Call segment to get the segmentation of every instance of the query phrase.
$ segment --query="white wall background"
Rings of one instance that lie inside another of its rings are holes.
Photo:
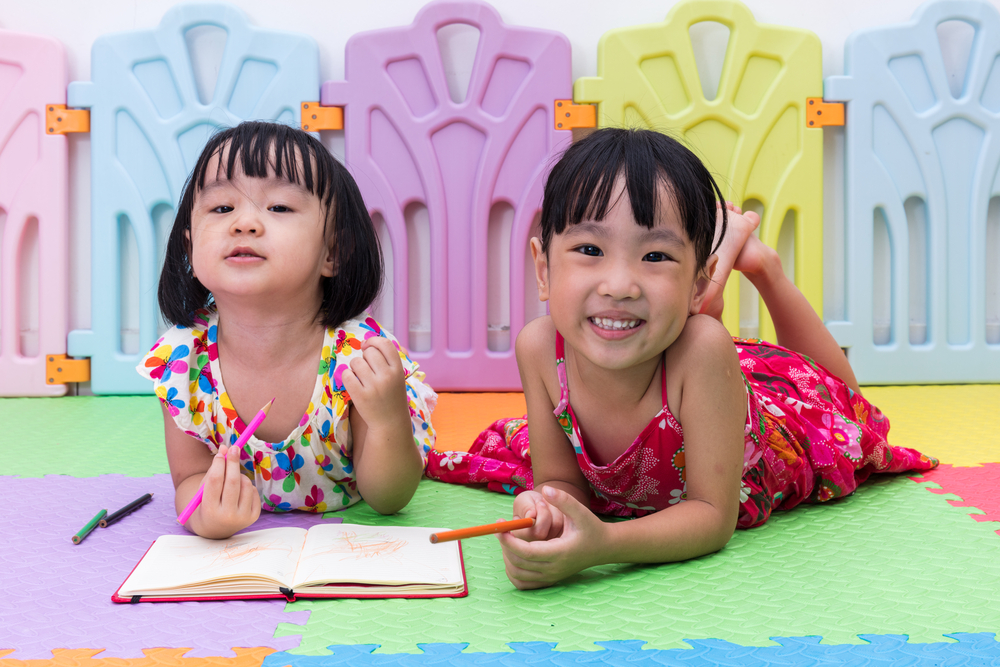
[[[66,48],[70,81],[90,79],[90,49],[94,40],[107,33],[156,27],[167,8],[178,3],[173,0],[50,0],[44,3],[19,0],[0,0],[0,28],[49,36],[61,41]],[[345,0],[233,0],[257,26],[309,34],[319,43],[321,80],[343,79],[344,45],[350,36],[364,30],[410,24],[424,0],[378,0],[351,3]],[[560,31],[569,38],[573,49],[573,78],[596,75],[596,49],[599,38],[609,29],[661,21],[675,3],[671,0],[630,0],[612,3],[589,0],[491,0],[505,23]],[[854,30],[902,23],[909,19],[920,3],[913,0],[840,0],[834,3],[811,0],[745,0],[758,21],[806,29],[818,34],[823,46],[823,77],[843,73],[843,43]],[[70,328],[90,328],[90,214],[89,187],[90,144],[88,135],[70,135],[71,311]],[[844,309],[843,256],[843,128],[826,128],[824,145],[825,235],[824,299],[826,320],[842,319]],[[704,30],[694,34],[696,50],[702,53],[705,78],[718,77],[726,31]],[[948,40],[962,31],[950,33],[942,31],[946,61],[955,63],[957,81],[961,81],[962,45]],[[458,33],[450,43],[455,56],[455,81],[461,81],[462,56],[474,43]],[[323,140],[338,157],[343,158],[343,133],[324,132]],[[24,354],[32,354],[31,331],[25,332]],[[37,259],[24,263],[25,276],[34,274]],[[37,247],[25,250],[37,258]],[[744,324],[753,329],[754,322],[745,320]],[[989,1],[1000,9],[1000,0]]]

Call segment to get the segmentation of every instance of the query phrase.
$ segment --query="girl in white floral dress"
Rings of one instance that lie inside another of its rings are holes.
[[[331,511],[365,500],[380,513],[394,513],[407,504],[415,491],[435,435],[429,419],[437,398],[395,338],[364,313],[382,286],[382,260],[376,233],[354,180],[318,141],[304,132],[276,123],[246,122],[215,135],[205,147],[184,190],[168,244],[159,286],[159,303],[165,319],[175,325],[157,342],[136,369],[152,380],[164,412],[166,449],[179,513],[204,483],[203,501],[185,525],[204,537],[224,538],[254,523],[262,511]],[[250,419],[274,397],[266,419],[242,449],[232,447]]]

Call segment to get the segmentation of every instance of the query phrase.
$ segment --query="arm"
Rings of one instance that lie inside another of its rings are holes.
[[[738,517],[746,396],[734,346],[724,328],[709,317],[692,318],[668,353],[668,364],[681,374],[681,401],[677,416],[684,426],[686,459],[687,501],[633,521],[604,523],[575,498],[554,489],[543,489],[545,500],[563,514],[565,523],[561,536],[544,541],[527,542],[505,534],[498,535],[503,547],[508,576],[518,588],[535,588],[549,585],[588,567],[608,563],[656,563],[689,559],[718,550],[730,540]]]
[[[380,514],[395,513],[409,502],[415,492],[423,471],[423,461],[414,443],[405,386],[405,373],[397,351],[391,340],[374,336],[363,343],[361,356],[351,361],[350,368],[343,373],[342,380],[354,404],[349,416],[353,440],[353,458],[358,489],[363,498]]]
[[[203,537],[218,539],[226,538],[255,522],[260,515],[261,507],[259,495],[251,480],[241,473],[238,451],[223,445],[214,456],[202,442],[186,434],[176,426],[167,408],[161,404],[163,410],[167,458],[175,488],[175,510],[179,516],[204,481],[205,487],[203,500],[185,524],[187,529]]]
[[[569,441],[553,412],[555,407],[546,382],[553,385],[553,392],[558,396],[558,380],[555,370],[555,329],[549,317],[542,317],[529,322],[520,332],[515,343],[515,352],[525,397],[530,435],[532,468],[535,490],[522,492],[514,501],[514,518],[536,518],[534,527],[515,532],[518,538],[530,541],[551,539],[560,535],[563,529],[563,516],[561,511],[546,501],[540,492],[547,486],[566,492],[584,506],[589,505],[589,486],[582,474]]]

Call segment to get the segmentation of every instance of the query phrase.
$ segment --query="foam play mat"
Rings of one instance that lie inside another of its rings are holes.
[[[777,513],[762,528],[738,532],[721,552],[680,564],[594,567],[550,589],[520,593],[505,578],[498,542],[492,536],[462,541],[470,592],[466,598],[356,600],[200,602],[116,605],[109,598],[157,535],[182,532],[175,520],[159,407],[152,397],[79,397],[0,400],[1,439],[8,454],[0,483],[4,512],[0,520],[0,667],[134,667],[211,665],[242,667],[332,667],[336,665],[567,665],[571,664],[740,665],[1000,665],[1000,534],[1000,385],[866,388],[865,392],[892,420],[891,441],[941,458],[942,466],[928,473],[874,478],[842,501]],[[266,515],[253,528],[337,521],[382,525],[466,526],[510,516],[510,496],[424,480],[412,502],[396,516],[382,517],[362,503],[341,513]],[[480,430],[498,417],[524,412],[520,394],[444,394],[434,418],[442,449],[466,449]],[[69,540],[100,508],[114,509],[145,493],[154,493],[152,502],[108,528],[97,528],[78,546]]]

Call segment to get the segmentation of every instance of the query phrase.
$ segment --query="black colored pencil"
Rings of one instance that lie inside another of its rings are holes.
[[[116,522],[140,507],[150,501],[152,497],[153,493],[148,493],[133,501],[127,505],[101,520],[99,524],[102,527],[106,527]]]

